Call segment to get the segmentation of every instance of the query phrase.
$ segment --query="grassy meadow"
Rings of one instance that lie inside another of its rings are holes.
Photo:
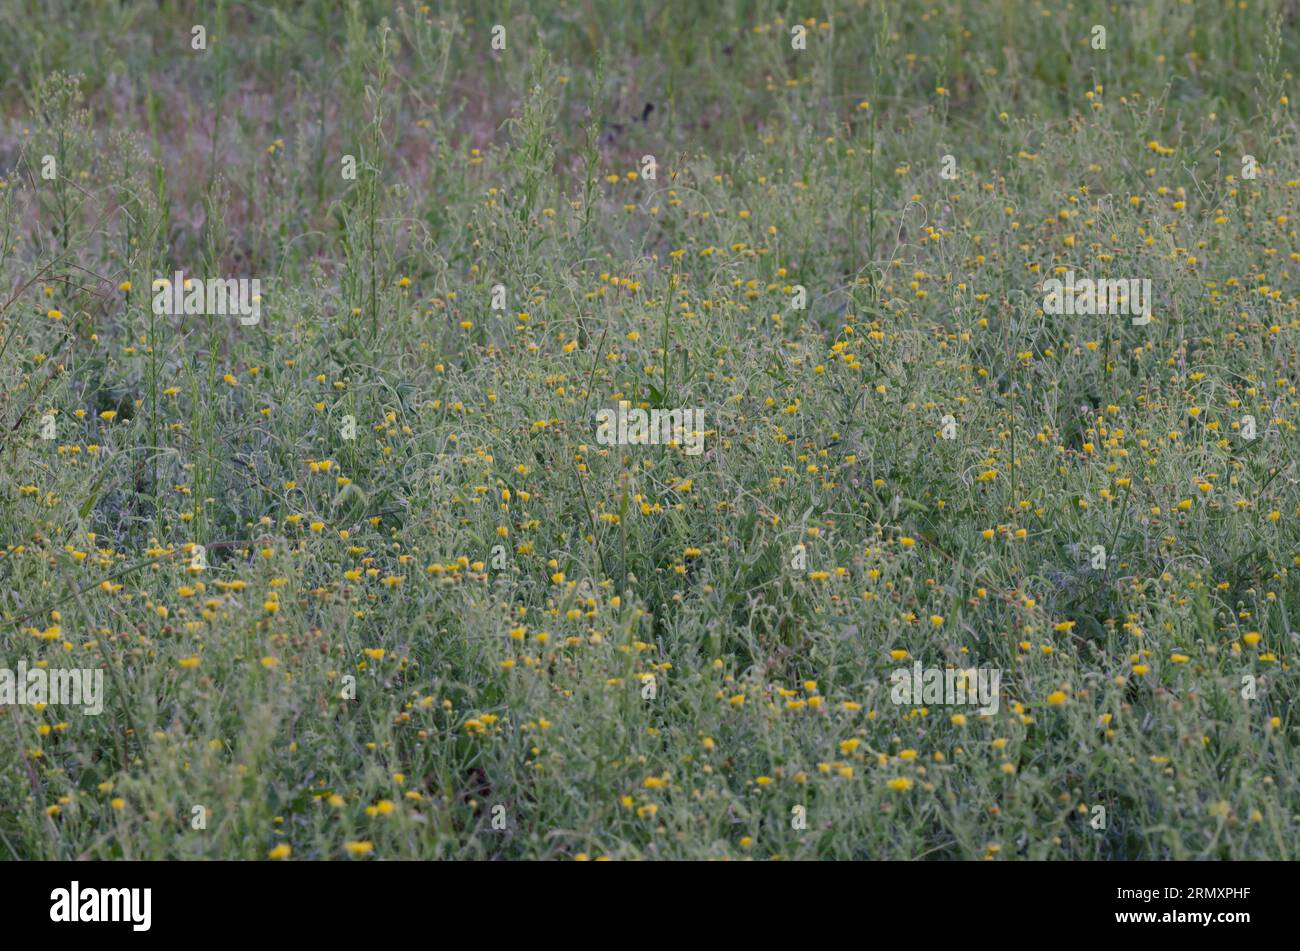
[[[9,859],[1281,859],[1300,851],[1300,150],[1297,139],[1300,2],[1088,2],[557,0],[536,3],[15,1],[0,6],[0,668],[101,670],[104,710],[0,699],[0,856]],[[944,702],[895,703],[891,675],[915,666],[1001,671],[996,713]],[[1149,279],[1150,317],[1050,312],[1045,281]],[[178,270],[188,279],[257,279],[259,319],[156,312]],[[620,445],[598,437],[597,413],[624,408],[700,411],[702,452],[680,439]]]

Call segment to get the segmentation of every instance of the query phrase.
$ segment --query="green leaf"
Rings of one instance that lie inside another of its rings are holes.
[[[80,518],[85,519],[88,515],[99,495],[104,482],[108,473],[107,466],[101,473],[78,510]]]

